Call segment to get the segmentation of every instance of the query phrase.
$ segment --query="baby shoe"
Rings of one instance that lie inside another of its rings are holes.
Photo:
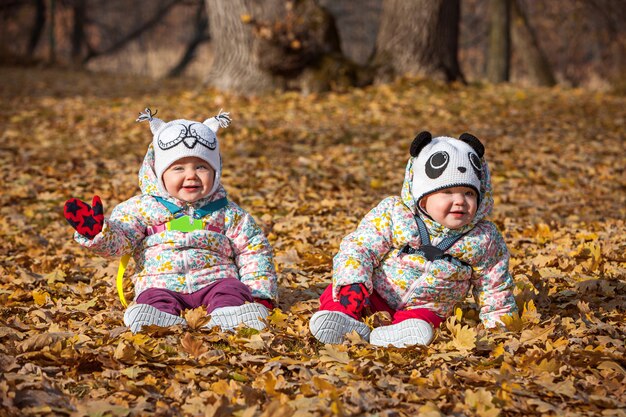
[[[431,324],[421,319],[408,319],[399,323],[386,326],[378,327],[372,330],[370,337],[370,344],[385,347],[391,345],[397,347],[404,347],[414,345],[427,345],[432,341],[434,334],[434,330]]]
[[[370,328],[363,322],[355,319],[344,313],[334,311],[322,310],[315,313],[311,318],[309,324],[310,330],[314,337],[322,343],[331,344],[338,344],[342,343],[346,334],[354,330],[367,342],[370,336]]]
[[[155,325],[163,327],[166,327],[179,324],[186,324],[186,320],[184,318],[168,313],[162,311],[148,304],[134,304],[125,311],[124,318],[124,322],[130,329],[134,333],[139,332],[144,325]]]
[[[249,303],[238,306],[232,306],[217,308],[210,313],[211,318],[206,327],[211,328],[218,325],[224,331],[232,330],[242,323],[248,327],[260,330],[265,329],[265,324],[263,321],[269,314],[269,310],[261,304],[257,303]]]

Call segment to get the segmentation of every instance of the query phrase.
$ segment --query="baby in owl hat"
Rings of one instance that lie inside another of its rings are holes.
[[[312,317],[309,324],[312,334],[323,343],[340,344],[347,333],[354,331],[373,345],[403,347],[413,345],[428,345],[433,339],[435,330],[453,311],[454,307],[465,299],[471,289],[480,309],[479,316],[486,327],[491,328],[503,325],[502,317],[517,312],[512,279],[508,269],[509,255],[503,238],[494,224],[486,219],[493,206],[490,176],[484,156],[484,146],[475,136],[465,133],[458,139],[447,137],[434,137],[428,132],[421,132],[412,142],[401,195],[386,198],[367,214],[354,232],[344,238],[334,259],[332,283],[320,297],[320,309]],[[361,320],[366,313],[386,310],[394,320],[390,324],[372,329]]]
[[[252,216],[227,198],[227,194],[221,183],[222,163],[217,132],[231,123],[229,113],[221,113],[202,122],[181,119],[165,122],[146,109],[136,121],[149,121],[153,138],[139,172],[140,194],[116,206],[109,217],[105,219],[102,202],[98,196],[93,197],[92,206],[74,197],[65,203],[64,216],[75,229],[75,241],[105,258],[133,255],[136,273],[131,277],[136,298],[124,314],[124,322],[134,333],[146,325],[168,326],[187,323],[181,314],[184,310],[205,306],[210,316],[207,326],[230,330],[241,324],[260,330],[265,327],[264,320],[276,302],[277,282],[271,246]]]

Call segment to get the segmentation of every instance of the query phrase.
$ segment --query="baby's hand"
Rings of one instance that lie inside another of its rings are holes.
[[[366,306],[369,305],[369,294],[364,284],[357,283],[341,287],[339,291],[339,303],[351,313],[359,317]]]
[[[69,224],[81,235],[89,239],[93,239],[102,229],[104,223],[103,206],[100,197],[96,195],[92,200],[92,206],[76,198],[72,198],[66,201],[64,208],[64,215]]]
[[[254,302],[262,305],[271,310],[274,308],[274,305],[272,301],[267,299],[254,298]]]

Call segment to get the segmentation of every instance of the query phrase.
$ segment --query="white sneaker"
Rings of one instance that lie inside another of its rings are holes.
[[[374,328],[371,333],[369,342],[373,345],[385,347],[391,345],[397,347],[404,347],[414,345],[427,345],[432,341],[434,334],[434,330],[431,324],[421,319],[408,319],[396,324]]]
[[[367,342],[370,336],[370,328],[363,322],[355,319],[344,313],[333,311],[322,310],[315,313],[311,318],[309,324],[310,330],[314,337],[322,343],[333,344],[338,344],[342,343],[346,334],[354,330]]]
[[[212,328],[218,325],[222,330],[227,331],[232,330],[240,324],[243,323],[248,327],[259,330],[263,330],[266,326],[263,320],[267,318],[269,314],[269,310],[264,306],[258,303],[249,303],[239,306],[233,306],[217,308],[210,313],[211,318],[206,327]]]
[[[139,332],[144,325],[156,325],[162,327],[166,327],[179,324],[187,324],[184,318],[168,313],[162,311],[148,304],[134,304],[127,309],[124,314],[124,322],[126,326],[128,326],[133,333]]]

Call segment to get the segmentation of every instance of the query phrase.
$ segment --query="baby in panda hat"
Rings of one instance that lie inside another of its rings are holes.
[[[116,206],[109,217],[105,219],[102,201],[96,195],[90,205],[76,198],[69,199],[64,206],[64,216],[76,231],[74,237],[79,244],[104,257],[117,257],[133,255],[136,273],[130,278],[134,284],[135,300],[125,312],[124,323],[135,333],[147,325],[167,326],[187,323],[181,314],[184,310],[205,306],[211,318],[207,326],[230,330],[239,325],[260,329],[265,327],[264,321],[277,299],[277,282],[271,246],[252,216],[227,198],[227,194],[221,183],[222,163],[217,135],[218,129],[227,127],[231,120],[228,113],[221,113],[202,122],[182,119],[165,122],[146,109],[136,121],[148,121],[153,137],[139,172],[140,194]]]
[[[435,330],[453,311],[455,305],[463,301],[471,290],[480,309],[480,319],[488,329],[503,325],[501,317],[517,312],[512,279],[508,269],[509,254],[503,238],[494,224],[486,219],[493,207],[490,174],[484,157],[484,146],[475,136],[465,133],[458,139],[447,137],[434,137],[428,132],[421,132],[412,142],[401,195],[385,198],[364,217],[355,231],[344,238],[334,259],[332,283],[320,297],[320,309],[310,319],[310,331],[320,342],[334,344],[341,343],[348,332],[355,331],[373,345],[403,347],[413,345],[428,345],[433,339]],[[393,318],[392,324],[371,329],[362,319],[364,314],[386,310]]]

